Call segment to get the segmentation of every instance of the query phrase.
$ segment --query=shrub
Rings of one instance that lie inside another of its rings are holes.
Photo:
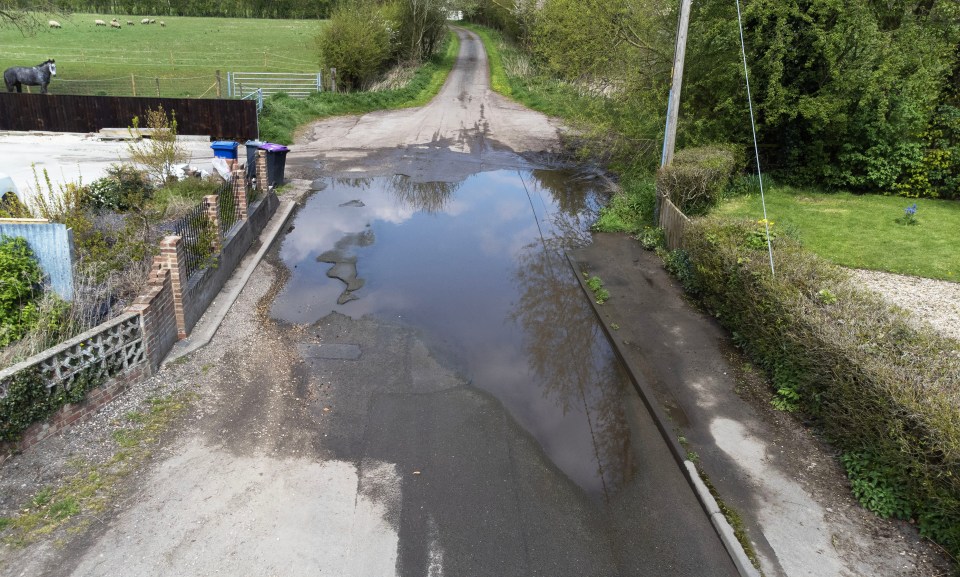
[[[138,138],[130,142],[127,147],[130,157],[134,164],[142,166],[147,173],[158,182],[162,183],[172,179],[176,173],[176,165],[186,161],[187,156],[181,145],[177,141],[177,123],[175,114],[172,110],[169,118],[162,105],[155,109],[148,109],[145,120],[146,126],[151,131],[148,138],[140,138],[140,126],[141,120],[138,116],[132,119],[132,126],[129,130],[131,135]]]
[[[10,237],[5,235],[0,238],[0,346],[4,346],[21,338],[39,319],[36,301],[41,298],[43,291],[43,274],[31,248],[22,237]]]
[[[332,14],[330,21],[317,38],[317,42],[321,59],[326,67],[336,67],[339,84],[347,90],[361,88],[374,80],[377,75],[383,71],[391,55],[391,36],[386,20],[382,15],[379,8],[374,4],[355,1],[342,4]]]
[[[626,175],[621,182],[621,188],[616,192],[607,205],[600,210],[599,218],[593,226],[594,231],[609,232],[624,232],[634,234],[639,234],[648,226],[653,223],[653,214],[656,194],[654,182],[648,178],[639,178],[631,175]]]
[[[960,549],[960,344],[909,324],[904,312],[888,307],[876,295],[859,291],[842,270],[823,261],[784,235],[773,239],[777,276],[771,275],[765,249],[754,244],[757,222],[697,219],[685,230],[684,243],[692,265],[691,291],[734,335],[734,341],[773,377],[780,402],[806,412],[839,449],[858,499],[879,514],[914,518],[923,534],[941,543],[955,556]]]
[[[664,196],[670,199],[681,211],[690,216],[704,214],[721,199],[740,163],[733,147],[725,146],[710,146],[680,150],[675,156],[673,163],[660,169],[657,174],[657,190]]]
[[[142,209],[146,202],[153,195],[153,186],[144,172],[130,166],[116,164],[108,168],[106,177],[96,180],[88,186],[85,201],[92,208],[99,210],[110,210],[124,212],[133,209]]]

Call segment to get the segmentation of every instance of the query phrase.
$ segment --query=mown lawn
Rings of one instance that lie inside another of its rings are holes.
[[[157,24],[140,25],[141,16],[90,14],[73,14],[59,19],[62,29],[45,28],[27,37],[15,28],[0,28],[0,70],[12,66],[33,66],[49,58],[56,59],[58,75],[49,86],[52,93],[130,95],[132,84],[136,83],[139,96],[156,96],[158,78],[163,97],[216,96],[216,71],[221,70],[222,92],[226,93],[226,72],[319,72],[319,62],[313,40],[326,21],[318,20],[282,20],[176,17],[156,17]],[[96,18],[108,22],[115,17],[121,22],[122,29],[94,26]],[[126,20],[135,22],[134,26],[127,26]]]
[[[956,281],[960,281],[960,202],[872,195],[855,195],[847,193],[823,193],[811,190],[777,186],[765,192],[768,218],[775,223],[773,231],[795,235],[811,250],[838,265]],[[759,194],[729,199],[714,211],[723,215],[762,219],[762,211]],[[902,224],[897,221],[915,201],[917,208],[916,215],[917,225]]]

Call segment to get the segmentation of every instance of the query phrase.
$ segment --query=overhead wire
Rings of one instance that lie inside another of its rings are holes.
[[[775,276],[775,269],[770,231],[770,223],[767,213],[759,153],[757,136],[748,69],[745,50],[745,43],[743,29],[742,15],[740,5],[740,0],[735,0],[737,9],[739,32],[748,103],[755,155],[759,187],[760,191],[763,214],[763,222],[765,227],[766,241],[768,250],[770,267],[772,276]]]

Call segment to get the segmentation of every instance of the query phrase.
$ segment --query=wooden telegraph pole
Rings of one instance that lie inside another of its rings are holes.
[[[674,154],[684,63],[685,54],[692,0],[682,0],[680,19],[677,36],[671,86],[668,105],[666,126],[662,156],[661,167],[668,165],[672,162]]]
[[[661,168],[671,164],[674,156],[677,127],[685,54],[692,0],[682,0],[680,18],[678,28],[670,92],[669,96],[665,131],[661,162]],[[655,224],[659,226],[662,203],[661,191],[657,190],[654,214]]]

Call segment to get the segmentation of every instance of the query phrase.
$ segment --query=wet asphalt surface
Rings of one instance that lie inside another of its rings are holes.
[[[279,248],[279,257],[291,273],[269,310],[280,324],[309,327],[305,333],[317,337],[298,346],[316,382],[330,383],[311,410],[330,430],[319,445],[340,461],[394,463],[401,472],[400,502],[393,507],[398,538],[397,575],[431,575],[431,566],[450,575],[735,575],[727,554],[668,447],[616,359],[565,256],[565,251],[589,242],[588,226],[604,196],[590,177],[567,170],[536,169],[517,157],[518,168],[489,170],[454,182],[412,182],[407,176],[361,178],[319,177]]]

